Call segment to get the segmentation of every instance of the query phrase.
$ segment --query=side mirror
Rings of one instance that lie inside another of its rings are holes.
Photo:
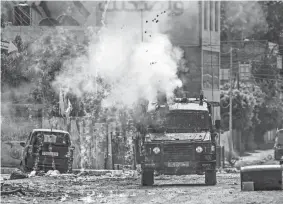
[[[25,147],[25,142],[20,142],[20,145],[23,147]]]
[[[221,125],[220,124],[220,120],[215,120],[215,127],[218,131],[220,129]]]

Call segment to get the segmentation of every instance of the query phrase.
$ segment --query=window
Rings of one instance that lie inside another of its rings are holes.
[[[244,80],[249,80],[251,71],[251,65],[249,64],[239,64],[240,72],[240,80],[246,81]]]
[[[14,20],[13,25],[18,26],[29,26],[31,23],[31,10],[29,6],[15,6],[14,9]]]
[[[216,1],[215,4],[215,31],[219,31],[219,17],[220,19],[219,12],[219,2]]]
[[[207,30],[208,28],[207,21],[208,23],[208,3],[206,0],[204,3],[204,29]]]
[[[215,2],[211,1],[210,2],[210,30],[213,31],[213,24],[214,26],[213,21],[213,10],[214,12],[213,3]]]
[[[203,88],[206,89],[218,89],[219,87],[220,68],[219,65],[219,53],[217,52],[204,51],[203,54]]]
[[[175,130],[180,128],[183,129],[192,129],[192,130],[200,128],[203,129],[209,128],[209,115],[208,111],[188,111],[180,113],[178,112],[174,113],[173,111],[166,115],[165,125],[169,130],[170,132],[170,129],[174,129]]]
[[[229,80],[229,71],[231,70],[227,69],[221,69],[220,72],[221,70],[221,75],[220,76],[221,80]]]

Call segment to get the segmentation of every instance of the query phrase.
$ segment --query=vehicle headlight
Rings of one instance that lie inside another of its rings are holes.
[[[155,154],[159,154],[160,152],[160,148],[159,147],[155,147],[153,150],[153,151]]]
[[[196,149],[197,154],[198,153],[201,153],[203,150],[204,149],[200,146],[199,145]]]

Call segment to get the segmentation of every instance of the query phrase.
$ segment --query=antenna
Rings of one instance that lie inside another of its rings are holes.
[[[202,106],[203,105],[203,101],[204,97],[203,96],[203,91],[201,91],[200,96],[200,101],[199,105]]]

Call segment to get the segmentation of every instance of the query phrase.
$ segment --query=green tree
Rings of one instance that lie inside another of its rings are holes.
[[[222,1],[221,4],[221,41],[237,40],[241,40],[244,38],[248,38],[258,40],[267,40],[275,43],[279,43],[279,36],[283,29],[283,16],[282,12],[283,8],[283,2],[281,1],[229,1]]]
[[[236,129],[242,136],[242,143],[247,143],[246,149],[251,148],[249,147],[253,144],[249,144],[253,142],[253,130],[256,124],[260,123],[258,116],[258,109],[262,104],[264,100],[265,95],[264,94],[259,87],[252,84],[241,84],[240,90],[235,89],[233,90],[232,107],[232,114],[233,118],[232,121],[233,125],[233,129]],[[230,88],[229,84],[225,84],[221,96],[221,106],[222,126],[224,130],[229,130],[229,96]],[[239,146],[237,146],[237,150],[240,150]]]
[[[1,54],[1,60],[2,69],[1,76],[2,93],[12,88],[19,89],[23,84],[27,84],[30,88],[25,95],[30,102],[37,103],[45,103],[45,113],[50,116],[59,116],[58,105],[59,97],[58,92],[52,85],[57,75],[62,71],[64,62],[70,59],[75,58],[86,53],[85,46],[78,41],[73,33],[69,32],[62,33],[57,30],[51,30],[32,43],[22,41],[20,36],[16,37],[15,41],[20,53],[8,55]],[[72,99],[73,104],[80,103],[77,97],[73,96]],[[73,111],[73,115],[77,115],[77,113],[81,111],[75,107]],[[17,98],[16,94],[13,98]],[[76,107],[80,109],[80,106]]]
[[[266,17],[266,21],[268,26],[268,28],[267,32],[263,33],[262,38],[274,43],[279,43],[279,38],[280,34],[283,30],[283,12],[282,14],[283,8],[283,1],[259,1],[258,3],[261,5],[262,9],[264,12]]]
[[[221,1],[221,18],[220,16],[221,23],[221,41],[240,40],[244,38],[251,38],[258,39],[261,35],[267,31],[266,18],[265,12],[260,4],[256,1]]]

